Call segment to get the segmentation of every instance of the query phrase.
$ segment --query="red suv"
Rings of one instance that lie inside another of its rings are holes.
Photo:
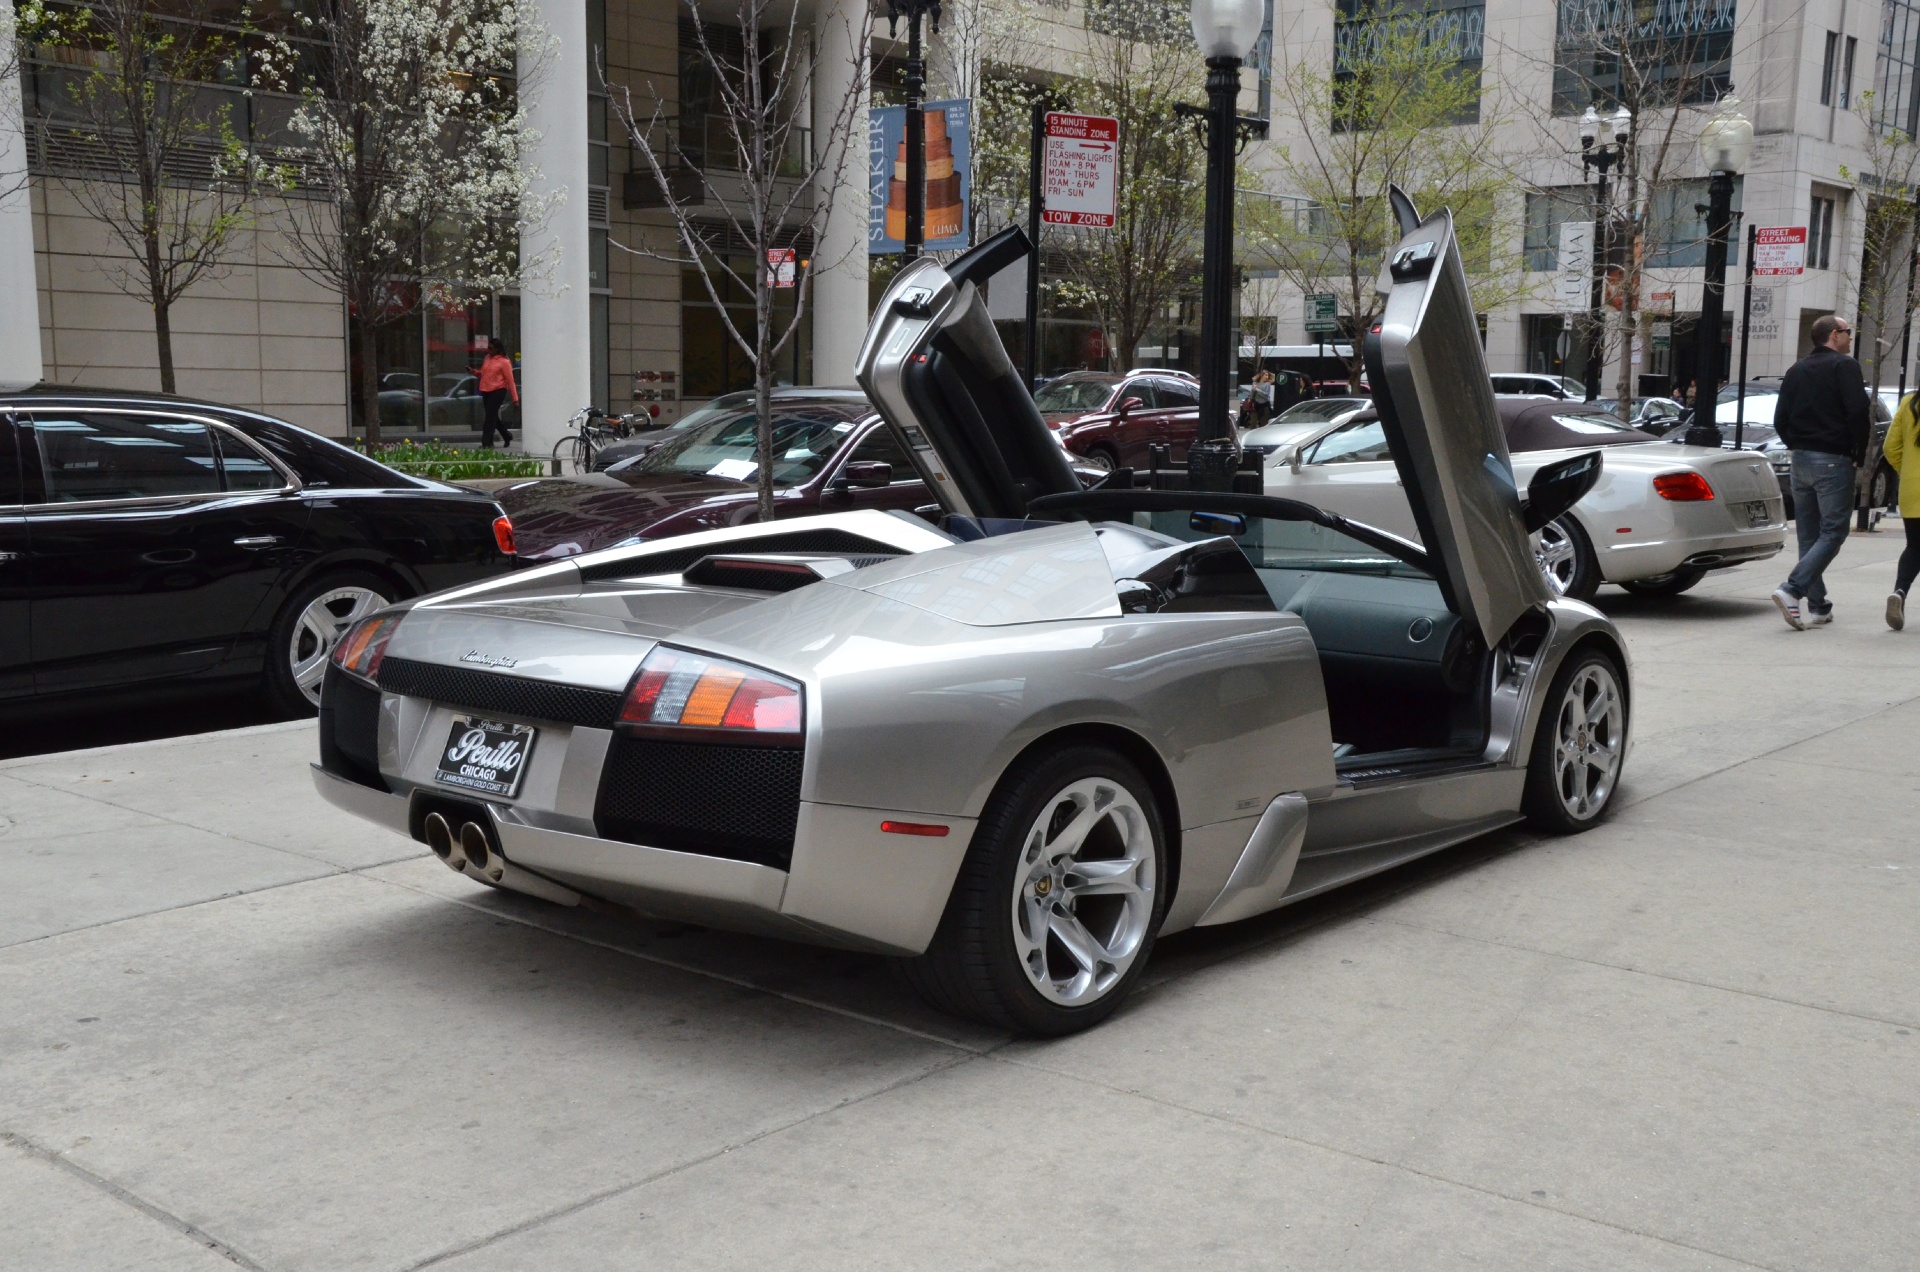
[[[1037,406],[1068,452],[1096,468],[1148,467],[1150,445],[1157,442],[1170,445],[1172,461],[1181,462],[1197,432],[1199,420],[1199,384],[1193,376],[1183,372],[1151,368],[1124,374],[1085,371],[1069,373],[1049,382],[1034,395]]]

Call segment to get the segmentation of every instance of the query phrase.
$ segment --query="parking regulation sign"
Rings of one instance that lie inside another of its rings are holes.
[[[1118,121],[1114,118],[1049,111],[1045,121],[1045,149],[1043,159],[1043,219],[1046,224],[1095,228],[1114,227],[1117,178]]]
[[[1808,231],[1804,226],[1784,227],[1756,227],[1753,249],[1752,271],[1755,276],[1780,276],[1801,275],[1804,271]]]

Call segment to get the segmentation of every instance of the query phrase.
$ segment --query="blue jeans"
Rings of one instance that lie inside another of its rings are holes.
[[[1855,467],[1850,457],[1798,449],[1791,452],[1791,482],[1800,557],[1785,585],[1786,592],[1805,601],[1812,610],[1823,613],[1830,609],[1822,575],[1846,540],[1855,503]]]

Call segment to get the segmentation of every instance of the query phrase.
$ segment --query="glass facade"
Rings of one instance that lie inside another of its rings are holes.
[[[1526,214],[1523,245],[1526,267],[1530,271],[1553,272],[1558,270],[1561,226],[1567,222],[1594,221],[1598,187],[1593,184],[1552,187],[1530,191],[1526,194]]]
[[[1484,0],[1335,0],[1334,73],[1335,83],[1350,83],[1378,58],[1380,43],[1386,34],[1400,35],[1418,28],[1427,46],[1452,54],[1459,75],[1477,78],[1482,70],[1486,22]],[[1479,120],[1478,100],[1457,122],[1470,123]],[[1358,127],[1357,121],[1335,120],[1335,127]]]
[[[1557,114],[1579,113],[1590,104],[1604,105],[1633,97],[1633,107],[1713,102],[1731,90],[1731,58],[1735,21],[1735,0],[1558,0],[1553,108]]]
[[[1911,138],[1920,132],[1920,4],[1912,0],[1884,0],[1874,107],[1877,122],[1884,131],[1898,130]]]

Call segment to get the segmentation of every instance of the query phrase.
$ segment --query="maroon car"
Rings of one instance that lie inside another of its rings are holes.
[[[521,482],[493,492],[511,517],[521,561],[550,560],[619,544],[741,524],[757,517],[757,471],[752,410],[726,412],[668,433],[656,448],[598,474]],[[912,510],[935,502],[907,457],[863,396],[851,390],[843,397],[824,396],[817,390],[773,395],[773,441],[776,514],[782,517],[870,508]]]
[[[1151,369],[1124,374],[1085,371],[1069,373],[1051,381],[1033,395],[1043,417],[1070,454],[1097,468],[1148,467],[1150,445],[1166,442],[1174,462],[1183,461],[1199,425],[1199,384],[1185,372]]]

